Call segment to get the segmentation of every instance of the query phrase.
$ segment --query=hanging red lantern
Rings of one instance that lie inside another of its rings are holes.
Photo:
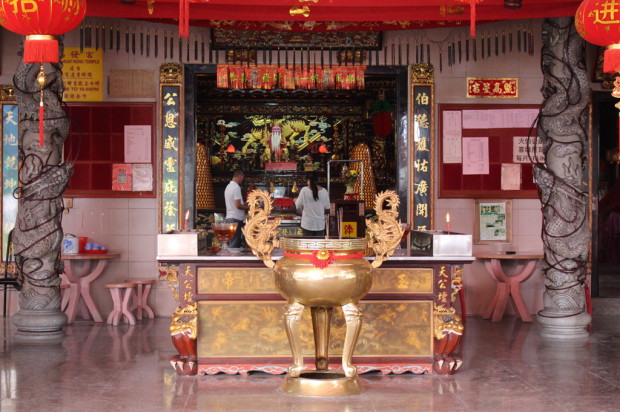
[[[476,8],[476,4],[481,2],[484,0],[457,0],[459,3],[468,4],[470,5],[470,35],[472,38],[475,37],[475,30]]]
[[[231,143],[227,148],[227,150],[226,148],[227,153],[232,154],[234,154],[236,150],[235,148]]]
[[[327,153],[327,148],[323,143],[319,148],[319,153],[323,153],[321,154]]]
[[[585,0],[580,5],[577,10],[575,18],[575,25],[578,33],[588,42],[601,46],[607,47],[604,58],[604,71],[607,73],[612,73],[620,70],[620,25],[615,15],[610,10],[606,9],[607,4],[598,0]]]
[[[575,27],[580,36],[589,42],[597,45],[607,47],[604,57],[604,72],[609,73],[620,72],[620,25],[616,16],[618,12],[612,12],[608,3],[597,0],[584,0],[580,5],[577,10],[575,18]],[[620,97],[620,86],[619,77],[617,77],[614,90],[611,95],[615,97]],[[616,108],[620,109],[620,103],[616,103]]]
[[[24,63],[58,62],[58,43],[55,37],[72,30],[83,20],[86,10],[86,0],[44,0],[32,1],[0,0],[0,25],[13,32],[26,36],[24,44]]]

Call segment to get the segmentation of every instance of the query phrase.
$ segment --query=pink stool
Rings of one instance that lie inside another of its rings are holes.
[[[147,312],[149,318],[154,319],[154,313],[152,309],[147,305],[148,296],[152,286],[156,282],[153,280],[137,280],[134,279],[125,281],[128,282],[135,283],[136,289],[134,296],[132,292],[133,302],[129,309],[132,311],[135,309],[137,310],[136,314],[138,320],[142,320],[142,312],[143,310]]]
[[[64,312],[68,306],[70,295],[70,285],[67,283],[62,283],[61,282],[60,287],[61,305],[60,310]]]
[[[114,303],[114,308],[107,318],[107,323],[117,326],[121,317],[124,316],[126,321],[131,325],[135,325],[136,321],[128,306],[129,301],[132,295],[133,289],[136,285],[134,282],[126,282],[124,283],[105,284],[105,287],[109,289]],[[121,302],[121,290],[125,289],[125,292]]]

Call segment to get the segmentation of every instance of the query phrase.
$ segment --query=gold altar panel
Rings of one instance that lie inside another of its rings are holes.
[[[197,293],[222,294],[269,294],[278,293],[274,283],[274,278],[272,269],[266,268],[246,268],[231,267],[227,268],[198,268],[197,283]]]
[[[283,322],[284,304],[280,301],[200,301],[198,307],[198,356],[211,358],[224,357],[290,357],[291,353]],[[354,353],[354,357],[425,357],[432,356],[432,300],[427,301],[363,301],[361,307],[364,312],[362,331]],[[329,354],[333,356],[341,356],[345,333],[345,324],[342,311],[335,307],[331,327]],[[310,310],[306,309],[303,315],[301,334],[304,357],[314,357],[314,345],[310,314]]]
[[[373,271],[373,284],[370,293],[433,293],[433,268],[380,268]]]
[[[278,293],[274,285],[273,270],[266,268],[198,268],[198,293],[221,294],[234,294],[238,293],[251,294]],[[433,268],[401,268],[397,269],[385,268],[380,268],[373,271],[373,283],[370,293],[433,293]]]

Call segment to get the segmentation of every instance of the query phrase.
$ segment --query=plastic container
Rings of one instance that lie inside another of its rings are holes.
[[[79,245],[79,253],[84,253],[85,249],[85,246],[88,241],[88,237],[78,237]]]

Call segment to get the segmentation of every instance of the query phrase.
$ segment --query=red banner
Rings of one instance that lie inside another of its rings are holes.
[[[305,66],[296,68],[272,65],[252,65],[248,66],[234,65],[218,65],[217,72],[217,87],[225,89],[262,89],[269,90],[277,88],[285,89],[328,90],[336,89],[343,90],[364,89],[364,74],[367,66],[339,66],[331,67]]]
[[[467,78],[467,98],[476,97],[512,98],[518,98],[518,78]]]

